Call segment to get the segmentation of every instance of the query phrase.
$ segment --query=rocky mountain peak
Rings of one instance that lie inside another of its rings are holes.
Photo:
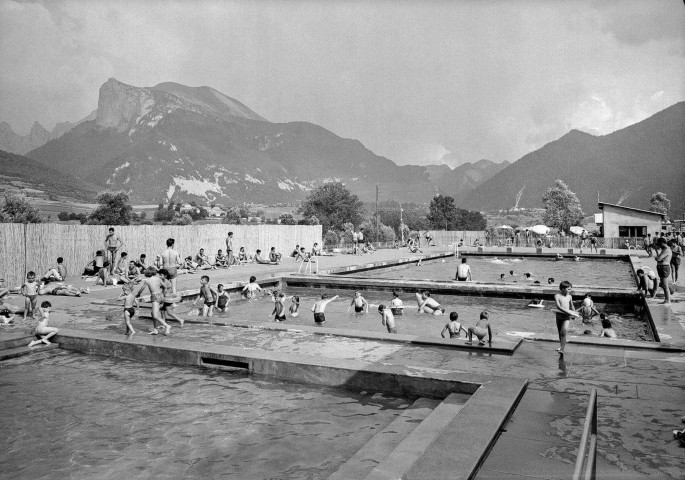
[[[146,114],[150,109],[154,103],[152,93],[149,89],[130,86],[123,83],[113,78],[111,78],[101,86],[99,93],[97,116],[96,121],[97,125],[107,128],[115,128],[119,131],[124,131],[137,119]]]

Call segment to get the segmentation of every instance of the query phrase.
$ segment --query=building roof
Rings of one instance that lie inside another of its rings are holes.
[[[621,205],[612,204],[605,202],[598,202],[598,208],[602,211],[604,206],[608,206],[621,209],[632,211],[649,214],[656,215],[661,217],[665,220],[666,214],[652,211],[628,207]]]

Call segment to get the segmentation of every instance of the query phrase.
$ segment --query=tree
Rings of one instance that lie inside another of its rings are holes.
[[[122,191],[114,192],[105,191],[100,193],[97,198],[99,205],[96,210],[91,213],[89,217],[88,223],[92,224],[111,225],[130,225],[132,216],[132,208],[129,202],[129,198],[128,194]]]
[[[222,224],[230,224],[239,225],[241,222],[241,217],[239,213],[235,208],[230,208],[232,209],[228,209],[226,215],[222,217]]]
[[[155,221],[162,222],[170,222],[175,217],[175,213],[174,210],[165,209],[162,209],[155,211],[154,218]]]
[[[457,230],[480,231],[485,229],[487,225],[487,220],[480,212],[472,211],[460,208],[457,208],[457,217],[455,226],[453,228]]]
[[[342,230],[344,223],[351,223],[357,225],[362,221],[362,202],[339,182],[327,183],[313,190],[308,196],[298,211],[306,218],[314,216],[319,219],[324,231],[331,229]]]
[[[581,225],[585,216],[583,212],[579,201],[577,197],[562,180],[557,179],[555,187],[549,188],[542,198],[543,203],[546,209],[543,215],[543,221],[545,225],[569,233],[571,226]]]
[[[37,209],[37,208],[25,199],[15,195],[6,195],[4,203],[1,209],[0,222],[7,223],[41,223],[41,218]]]
[[[63,212],[59,212],[58,217],[59,220],[62,221],[68,221],[70,218],[70,216],[68,212],[62,211]]]
[[[667,214],[670,209],[671,203],[670,199],[668,199],[665,193],[661,192],[657,192],[652,195],[650,202],[651,204],[650,211],[660,213]]]
[[[428,221],[431,228],[436,229],[454,230],[456,226],[458,217],[456,208],[453,197],[440,195],[436,195],[432,200],[429,207],[429,212],[427,216]]]
[[[296,225],[297,223],[296,219],[290,214],[289,213],[285,213],[281,215],[280,215],[279,219],[281,225]]]

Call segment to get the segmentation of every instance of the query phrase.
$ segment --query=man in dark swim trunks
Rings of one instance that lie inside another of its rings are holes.
[[[467,263],[467,258],[462,258],[461,264],[458,267],[456,274],[455,279],[459,281],[472,281],[472,278],[470,266]]]
[[[661,286],[664,292],[665,300],[661,303],[666,306],[670,306],[670,289],[669,284],[671,273],[671,268],[670,264],[672,256],[672,252],[668,245],[666,240],[663,236],[657,240],[655,248],[657,265],[657,273],[659,277]]]
[[[167,249],[161,254],[163,268],[168,272],[168,277],[172,286],[172,293],[176,293],[176,287],[178,268],[181,264],[179,254],[174,250],[175,241],[172,237],[166,240]]]
[[[340,296],[336,295],[328,300],[327,294],[322,294],[321,299],[317,301],[311,309],[314,314],[314,319],[315,323],[321,325],[326,321],[324,311],[327,305],[331,302],[337,299]]]
[[[110,273],[113,273],[116,263],[117,252],[122,248],[124,244],[122,239],[114,233],[114,228],[110,227],[107,234],[105,241],[106,252],[109,258],[109,267]]]

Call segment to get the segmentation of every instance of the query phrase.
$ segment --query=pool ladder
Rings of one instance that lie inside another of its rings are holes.
[[[580,444],[578,453],[572,478],[574,480],[580,480],[584,464],[586,464],[585,469],[584,480],[592,480],[596,479],[597,432],[597,391],[594,387],[591,392]]]

